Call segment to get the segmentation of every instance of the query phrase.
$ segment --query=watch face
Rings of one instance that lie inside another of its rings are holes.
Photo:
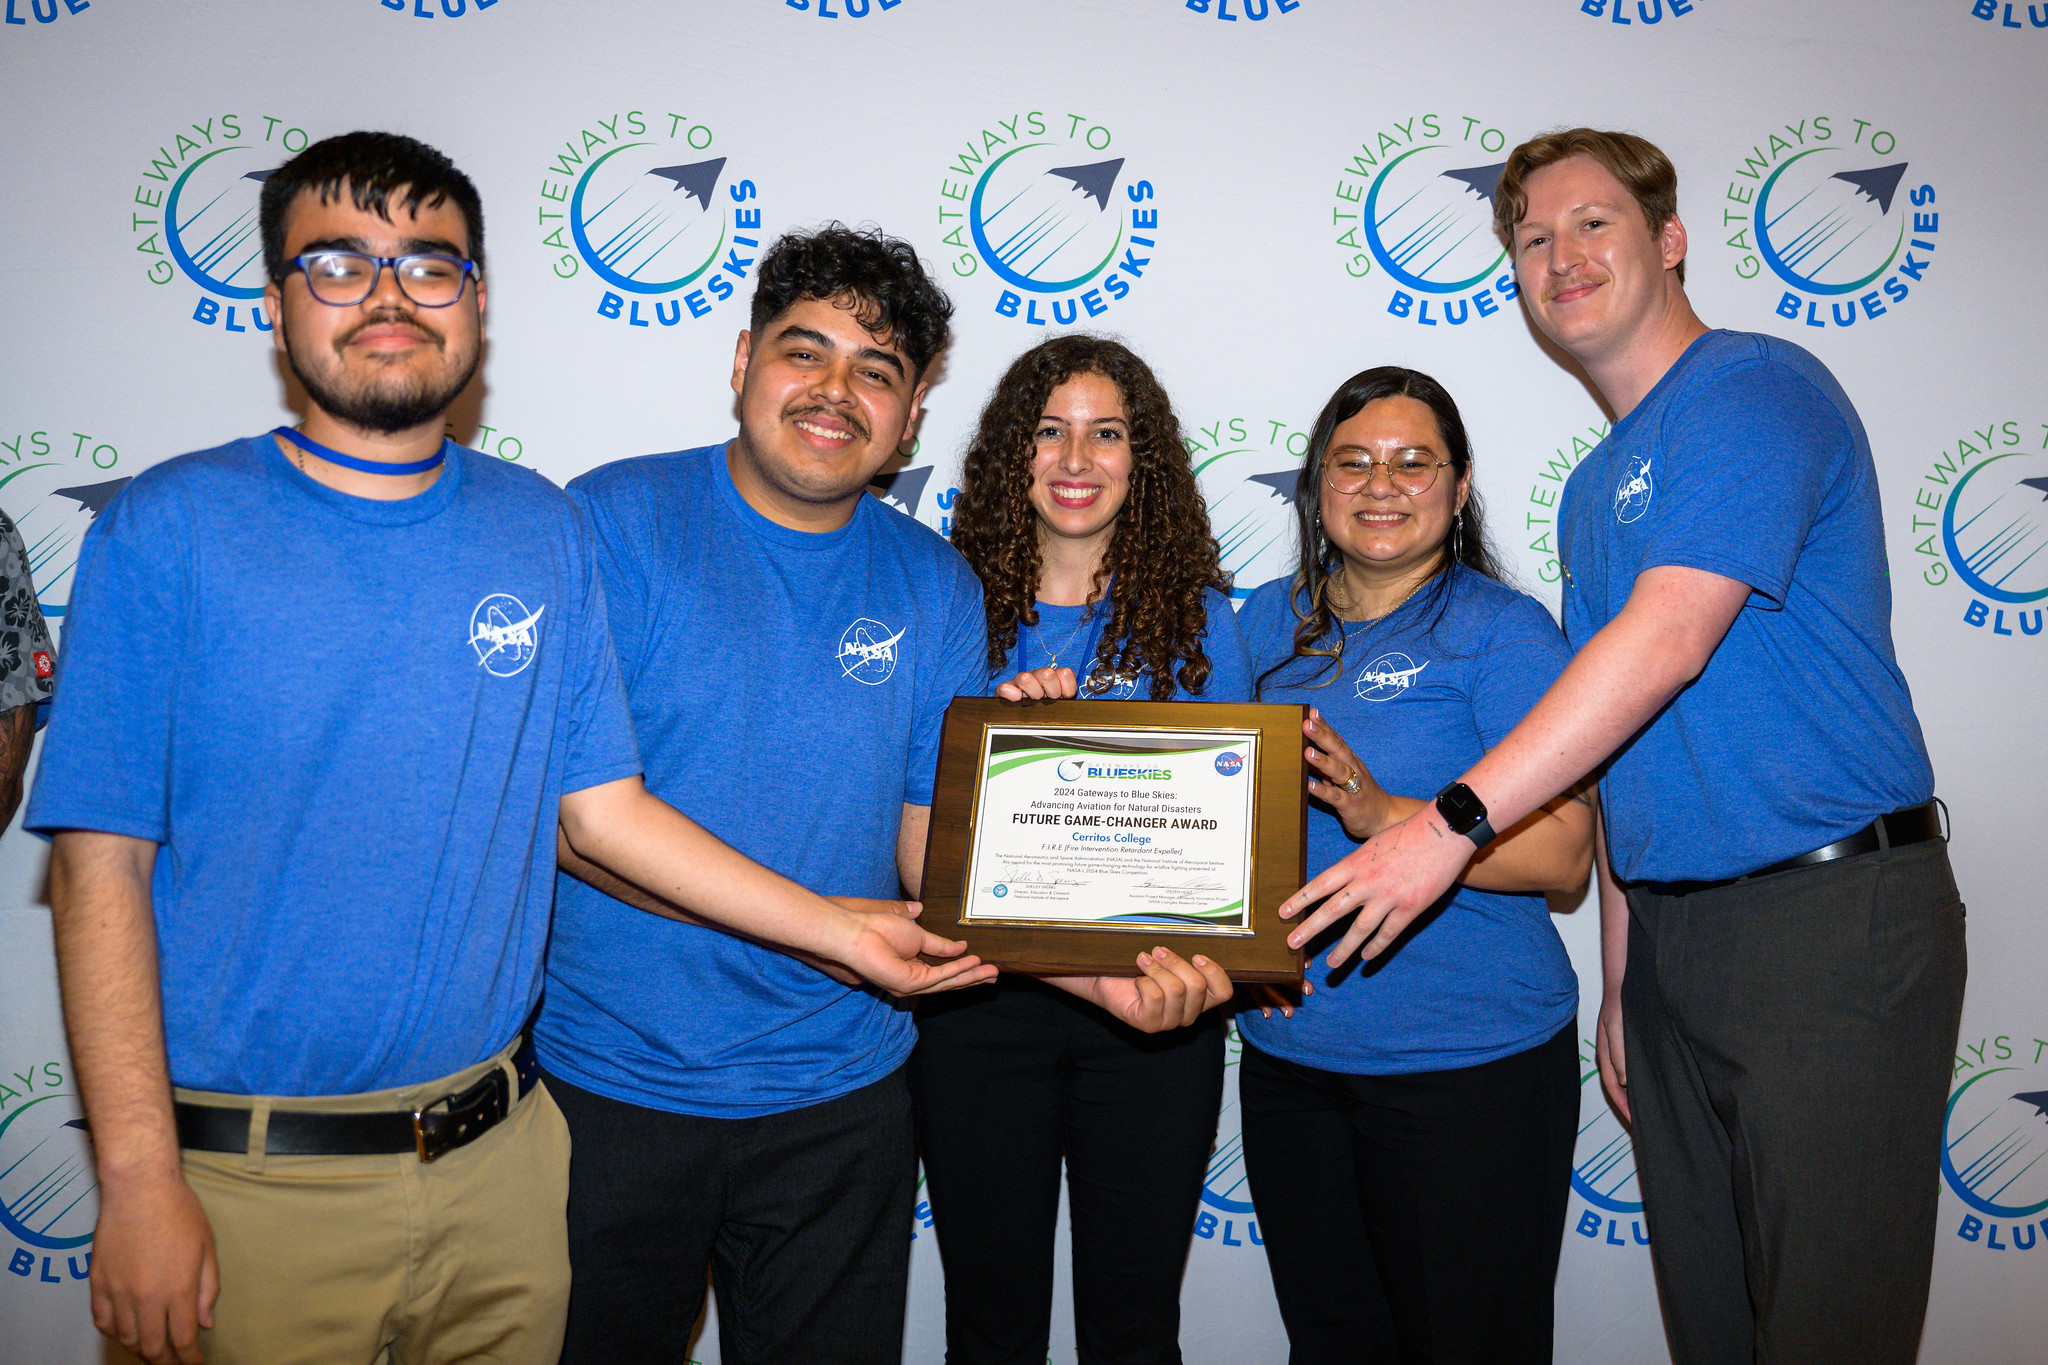
[[[1443,789],[1436,798],[1436,804],[1454,833],[1467,833],[1486,818],[1485,806],[1464,783],[1452,783]]]

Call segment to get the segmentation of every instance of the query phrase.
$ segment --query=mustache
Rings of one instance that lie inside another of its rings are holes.
[[[813,404],[786,411],[786,415],[791,421],[814,415],[826,417],[848,426],[861,441],[866,442],[871,436],[869,428],[858,414],[839,410],[818,404]]]
[[[404,326],[416,332],[425,340],[439,348],[445,349],[445,337],[437,330],[421,321],[416,314],[397,308],[381,308],[354,326],[338,336],[334,343],[337,349],[344,347],[369,328],[396,324]]]

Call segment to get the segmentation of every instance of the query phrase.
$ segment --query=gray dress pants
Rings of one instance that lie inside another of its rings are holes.
[[[1677,897],[1630,890],[1631,926],[1623,997],[1626,1055],[1638,1171],[1665,1320],[1677,1365],[1913,1365],[1924,1317],[1937,1215],[1941,1134],[1965,983],[1964,913],[1942,841],[1926,841]]]

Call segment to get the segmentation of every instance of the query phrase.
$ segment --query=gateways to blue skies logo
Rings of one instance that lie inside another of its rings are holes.
[[[950,512],[959,492],[958,486],[935,486],[931,480],[936,466],[916,463],[921,453],[921,439],[915,439],[907,450],[886,463],[870,482],[868,491],[885,504],[936,529],[941,536],[949,538],[952,530]]]
[[[21,537],[42,613],[51,624],[59,626],[66,613],[80,544],[94,519],[129,481],[132,471],[123,467],[118,447],[102,437],[62,425],[34,429],[7,423],[0,427],[0,502]]]
[[[1340,168],[1331,209],[1331,231],[1344,272],[1361,284],[1384,314],[1423,327],[1454,328],[1498,319],[1517,292],[1506,248],[1493,229],[1493,199],[1510,140],[1504,131],[1472,116],[1422,113],[1384,122],[1361,136]]]
[[[787,10],[800,12],[827,19],[844,18],[860,19],[887,14],[903,4],[905,0],[759,0],[764,3],[774,3]]]
[[[2048,421],[2003,417],[1983,424],[1971,423],[1922,468],[1921,477],[1911,485],[1911,506],[1894,505],[1893,525],[1907,529],[1911,547],[1907,562],[1925,587],[1962,592],[1959,620],[1991,637],[2021,641],[2043,637],[2044,607],[2048,607]]]
[[[1608,1102],[1600,1083],[1592,1039],[1581,1039],[1579,1057],[1581,1068],[1581,1113],[1570,1183],[1577,1207],[1567,1220],[1576,1234],[1603,1245],[1648,1247],[1650,1236],[1638,1183],[1631,1137]]]
[[[2048,4],[2019,2],[2012,0],[1968,0],[1970,14],[1976,19],[1993,23],[2002,30],[2031,31],[2037,32],[2048,30]]]
[[[1986,1251],[2031,1251],[2048,1240],[2048,1039],[2031,1032],[1961,1039],[1944,1120],[1941,1172],[1945,1186],[1963,1208],[1945,1210],[1944,1221],[1955,1237]]]
[[[1665,18],[1679,19],[1694,13],[1699,0],[1575,0],[1580,14],[1605,21],[1610,25],[1643,29],[1661,24]]]
[[[29,27],[32,18],[37,29],[52,24],[61,16],[79,14],[91,8],[91,0],[5,0],[4,25]]]
[[[967,307],[991,307],[996,314],[1031,326],[1087,324],[1108,314],[1143,281],[1159,244],[1160,211],[1155,183],[1136,174],[1110,128],[1083,115],[1032,110],[999,117],[971,133],[958,146],[940,176],[938,212],[944,258]]]
[[[625,330],[644,329],[651,335],[710,316],[748,281],[762,245],[762,213],[757,182],[739,175],[720,146],[711,122],[679,113],[630,109],[588,120],[566,137],[543,164],[536,230],[556,276],[584,292],[596,317]]]
[[[1611,428],[1604,420],[1572,433],[1566,441],[1556,444],[1537,470],[1527,493],[1526,506],[1497,509],[1488,503],[1489,519],[1501,535],[1527,536],[1526,548],[1536,556],[1537,576],[1544,584],[1558,583],[1563,576],[1556,522],[1565,483],[1576,466],[1606,438]],[[1512,519],[1519,513],[1521,524],[1515,527]]]
[[[258,213],[261,185],[277,167],[310,144],[312,135],[283,116],[229,112],[199,118],[175,130],[146,153],[130,203],[122,207],[130,217],[137,262],[148,282],[171,291],[193,322],[219,334],[240,333],[258,337],[273,330],[261,303],[266,277]]]
[[[480,14],[496,6],[500,0],[375,0],[382,8],[413,18],[462,18]]]
[[[1233,577],[1232,597],[1241,603],[1265,582],[1294,573],[1298,552],[1293,502],[1309,439],[1308,430],[1282,421],[1230,417],[1188,426],[1183,432],[1191,463],[1207,505],[1212,533],[1218,542],[1224,569]]]
[[[1758,282],[1759,303],[1768,300],[1777,316],[1818,329],[1870,326],[1891,317],[1920,289],[1935,258],[1941,227],[1936,190],[1924,170],[1902,150],[1897,134],[1867,119],[1817,115],[1781,123],[1741,153],[1719,207],[1719,223],[1690,223],[1701,240],[1724,233],[1728,264],[1739,278]]]
[[[10,1273],[37,1284],[63,1284],[88,1278],[98,1206],[98,1188],[88,1131],[63,1061],[50,1060],[0,1074],[0,1252]]]
[[[1225,1085],[1216,1138],[1204,1179],[1193,1235],[1218,1246],[1234,1248],[1263,1246],[1244,1166],[1240,1103],[1234,1076]],[[1226,1069],[1234,1072],[1241,1062],[1244,1045],[1234,1020],[1229,1023],[1226,1044]]]

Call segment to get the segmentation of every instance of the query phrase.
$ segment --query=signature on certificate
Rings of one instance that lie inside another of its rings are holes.
[[[1200,877],[1168,882],[1148,880],[1135,884],[1134,891],[1153,893],[1147,899],[1160,900],[1171,903],[1209,899],[1226,890],[1222,885]]]

